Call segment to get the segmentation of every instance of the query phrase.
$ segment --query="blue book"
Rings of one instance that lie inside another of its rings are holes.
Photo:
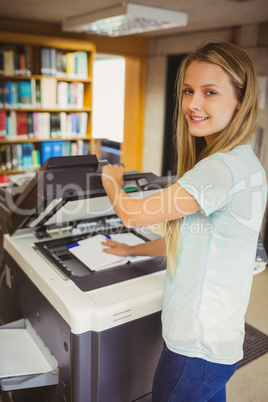
[[[15,107],[19,107],[19,83],[17,82],[12,82],[11,84],[11,88],[12,96],[11,94],[12,100],[12,105]]]
[[[22,107],[25,106],[30,107],[32,104],[31,84],[31,82],[30,81],[23,81],[19,83],[19,100]]]
[[[13,82],[9,81],[7,83],[7,101],[9,106],[12,106],[12,83]]]
[[[41,162],[42,164],[48,159],[53,156],[52,142],[46,141],[45,141],[41,143]]]
[[[62,144],[62,156],[70,156],[71,154],[71,142],[69,141],[63,141]]]
[[[22,144],[22,166],[24,170],[31,170],[33,167],[33,161],[32,156],[33,144],[29,143],[26,143]]]
[[[55,157],[62,156],[62,141],[53,141],[52,144],[52,156]]]

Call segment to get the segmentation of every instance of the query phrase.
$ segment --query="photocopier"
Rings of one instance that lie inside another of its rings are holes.
[[[150,401],[153,377],[163,344],[161,333],[162,292],[165,268],[165,260],[161,257],[149,258],[97,271],[90,269],[90,254],[88,266],[84,264],[71,253],[66,246],[98,234],[131,233],[145,241],[154,240],[160,236],[148,228],[126,229],[115,213],[101,184],[101,168],[105,161],[98,161],[95,155],[66,157],[50,158],[24,187],[22,192],[14,197],[14,187],[5,189],[5,200],[0,200],[1,216],[0,221],[3,239],[3,250],[2,273],[0,279],[0,317],[3,324],[0,328],[0,344],[4,345],[0,354],[0,386],[3,392],[12,392],[12,401],[81,402],[117,402]],[[134,197],[142,197],[160,190],[170,183],[168,178],[161,178],[151,173],[125,172],[123,189]]]

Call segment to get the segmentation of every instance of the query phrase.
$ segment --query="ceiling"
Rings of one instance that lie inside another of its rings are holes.
[[[164,7],[170,9],[188,13],[188,24],[186,27],[167,30],[165,31],[149,33],[142,35],[147,37],[160,36],[181,32],[181,33],[188,32],[199,31],[258,23],[268,21],[268,0],[130,0],[130,2],[149,6]],[[62,20],[67,17],[76,16],[120,3],[120,0],[0,0],[0,18],[49,23],[60,25]]]

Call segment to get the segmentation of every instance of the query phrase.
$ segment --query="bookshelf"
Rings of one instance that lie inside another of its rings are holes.
[[[95,46],[89,41],[46,36],[0,32],[1,39],[0,44],[0,176],[39,168],[44,161],[45,157],[89,153],[93,141],[91,137],[92,117],[92,79],[93,61],[95,54]]]

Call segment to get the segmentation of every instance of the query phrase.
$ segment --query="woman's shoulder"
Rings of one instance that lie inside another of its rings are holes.
[[[214,163],[215,167],[221,163],[225,164],[229,169],[234,170],[243,168],[245,170],[250,170],[248,171],[259,169],[263,170],[261,163],[250,144],[243,145],[237,146],[231,150],[227,152],[217,152],[201,160],[198,164],[204,165],[205,164],[211,165],[211,167]]]

